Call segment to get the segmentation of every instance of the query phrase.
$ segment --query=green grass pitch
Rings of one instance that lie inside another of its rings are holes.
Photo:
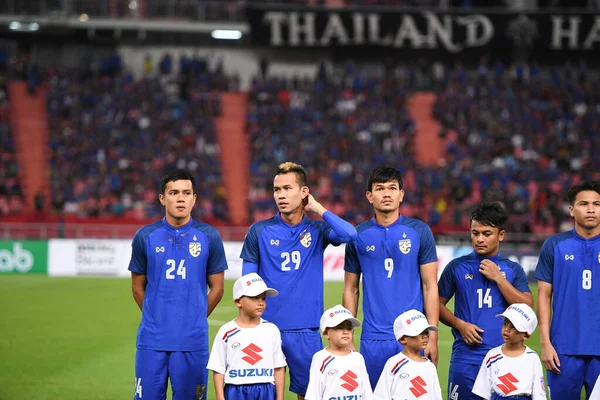
[[[72,400],[76,399],[99,400],[132,399],[134,390],[134,371],[135,337],[141,314],[132,297],[129,280],[109,278],[52,278],[44,276],[20,275],[2,275],[0,282],[0,400],[40,399],[49,400]],[[211,341],[220,326],[237,315],[237,310],[231,299],[232,282],[227,280],[224,298],[209,319]],[[441,326],[439,345],[440,349],[439,374],[442,390],[446,389],[452,337],[448,327]],[[341,303],[342,283],[325,284],[325,307]],[[537,332],[526,344],[539,352],[539,338]],[[288,391],[286,399],[296,399]],[[215,398],[211,387],[208,398]]]

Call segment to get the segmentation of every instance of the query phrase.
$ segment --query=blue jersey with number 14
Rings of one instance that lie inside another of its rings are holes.
[[[345,271],[352,273],[362,275],[364,296],[363,305],[364,320],[361,339],[374,340],[394,340],[393,323],[397,316],[410,309],[424,310],[420,265],[437,262],[435,242],[430,228],[420,220],[400,216],[396,222],[388,226],[378,225],[373,218],[357,226],[358,238],[346,246],[345,263]]]
[[[330,244],[329,234],[332,229],[327,222],[316,220],[312,220],[305,216],[299,224],[291,226],[285,223],[277,214],[275,217],[253,224],[246,235],[241,255],[242,260],[258,265],[258,273],[268,286],[279,291],[279,296],[267,297],[267,303],[263,318],[273,323],[282,331],[312,328],[318,328],[321,315],[323,311],[323,257],[325,248]]]
[[[600,341],[595,336],[600,330],[600,235],[590,239],[585,239],[572,230],[548,238],[542,248],[534,276],[537,279],[552,284],[553,291],[552,316],[550,331],[551,342],[558,354],[571,355],[587,355],[600,356]]]
[[[460,319],[475,325],[485,331],[479,335],[483,338],[483,343],[471,346],[466,343],[458,330],[453,327],[452,331],[454,339],[451,362],[464,361],[479,364],[490,349],[502,345],[502,330],[503,320],[495,316],[504,312],[508,305],[496,283],[488,279],[478,271],[483,257],[473,252],[453,260],[445,268],[438,283],[439,295],[449,300],[455,295],[454,310],[454,315]],[[522,266],[498,254],[492,257],[484,257],[495,263],[508,281],[518,290],[522,292],[530,292],[525,273]]]
[[[164,351],[208,351],[207,292],[207,276],[218,273],[227,269],[227,265],[222,241],[217,230],[209,225],[192,220],[187,224],[178,228],[171,227],[164,219],[146,226],[139,230],[134,237],[132,244],[132,256],[128,270],[146,276],[147,284],[142,309],[142,317],[137,336],[137,347],[141,349]]]

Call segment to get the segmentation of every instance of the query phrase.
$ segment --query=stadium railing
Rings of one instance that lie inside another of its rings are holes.
[[[9,222],[0,222],[0,240],[39,239],[43,240],[57,238],[82,239],[131,239],[134,235],[146,222],[134,223],[100,223],[78,222],[32,222],[13,221]],[[470,240],[468,231],[433,229],[437,245],[464,246],[470,246]],[[542,234],[511,232],[505,239],[504,243],[523,246],[528,245],[538,249],[548,236]],[[224,241],[243,241],[248,228],[243,226],[216,226]]]

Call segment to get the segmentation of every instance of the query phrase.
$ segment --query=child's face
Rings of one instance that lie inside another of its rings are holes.
[[[504,321],[502,329],[502,336],[505,343],[510,344],[516,344],[521,343],[530,336],[525,332],[521,332],[517,330],[514,326],[511,321],[504,317]]]
[[[240,310],[240,314],[253,318],[261,317],[264,312],[266,305],[266,293],[261,294],[253,297],[244,296],[234,301]]]
[[[424,350],[427,346],[429,339],[429,331],[430,330],[426,329],[418,335],[413,337],[414,336],[404,336],[400,339],[400,343],[405,347],[412,350]]]
[[[352,333],[353,329],[352,325],[350,321],[344,321],[335,327],[331,327],[326,329],[324,333],[325,338],[329,340],[331,346],[339,348],[345,348],[351,345],[352,339]]]

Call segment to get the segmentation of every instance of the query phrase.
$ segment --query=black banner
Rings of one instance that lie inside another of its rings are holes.
[[[389,51],[394,49],[424,52],[443,52],[450,55],[473,52],[517,52],[534,55],[558,55],[563,52],[570,53],[579,52],[587,58],[600,48],[600,15],[594,14],[529,13],[523,14],[492,12],[481,13],[417,11],[372,11],[368,9],[272,9],[251,7],[246,11],[251,29],[251,38],[255,44],[289,48],[377,48]]]

